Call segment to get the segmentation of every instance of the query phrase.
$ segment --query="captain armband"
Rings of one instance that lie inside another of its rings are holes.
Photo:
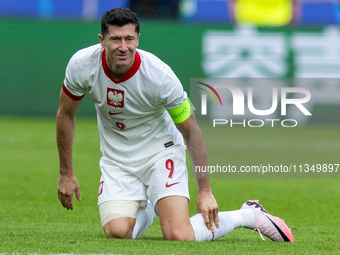
[[[170,115],[172,119],[175,124],[178,124],[183,122],[189,118],[191,114],[195,109],[191,102],[190,103],[190,99],[187,97],[181,105],[173,109],[169,109],[167,110]]]

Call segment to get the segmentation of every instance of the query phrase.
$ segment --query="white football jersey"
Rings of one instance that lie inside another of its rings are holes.
[[[144,162],[161,151],[173,146],[183,143],[183,137],[177,129],[166,109],[172,109],[181,105],[187,96],[179,80],[169,66],[152,54],[139,49],[136,50],[134,64],[127,74],[121,80],[115,80],[110,73],[106,64],[105,50],[99,44],[78,51],[70,60],[67,67],[63,88],[64,92],[74,100],[80,100],[88,90],[90,97],[94,103],[97,113],[98,125],[101,142],[100,146],[103,157],[131,166]]]

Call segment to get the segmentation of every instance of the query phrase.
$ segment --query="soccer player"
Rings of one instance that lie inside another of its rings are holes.
[[[97,35],[101,43],[78,51],[70,60],[66,70],[66,76],[60,94],[60,101],[57,117],[57,141],[60,163],[60,176],[58,186],[58,197],[64,207],[72,210],[74,192],[77,199],[81,200],[78,182],[72,168],[72,147],[75,128],[75,116],[86,90],[96,107],[102,157],[100,161],[101,175],[98,197],[98,204],[102,225],[106,236],[110,238],[139,238],[152,223],[158,214],[164,240],[194,240],[199,241],[216,239],[227,234],[237,227],[244,227],[254,229],[275,241],[294,241],[291,232],[282,220],[269,214],[256,200],[246,201],[240,210],[225,212],[218,212],[218,206],[214,198],[207,173],[198,173],[197,178],[197,208],[198,214],[190,218],[188,210],[189,197],[185,150],[187,148],[193,165],[206,166],[208,162],[206,149],[200,129],[197,124],[189,99],[180,82],[169,66],[152,54],[137,48],[139,41],[139,22],[137,16],[127,8],[114,8],[104,14],[101,21],[101,34]]]

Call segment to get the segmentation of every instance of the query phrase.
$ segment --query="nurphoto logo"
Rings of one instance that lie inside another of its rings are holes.
[[[262,127],[266,125],[273,127],[279,123],[283,127],[296,127],[298,124],[298,120],[291,118],[287,118],[287,107],[293,108],[306,116],[312,116],[311,112],[304,106],[311,100],[311,94],[309,90],[305,88],[293,87],[278,87],[273,84],[273,86],[261,86],[261,84],[250,84],[246,88],[243,84],[242,89],[239,86],[230,84],[223,84],[220,79],[217,84],[211,85],[201,82],[196,82],[205,87],[196,87],[201,91],[206,92],[201,94],[200,98],[201,112],[201,116],[208,115],[208,111],[213,112],[212,122],[214,128],[218,125],[227,125],[231,127],[237,126],[250,127]],[[223,106],[222,102],[224,101],[222,94],[232,98],[232,104],[229,104],[228,109],[224,111],[217,108]],[[223,116],[225,112],[230,111],[230,107],[233,118],[228,119]],[[209,105],[207,98],[207,93],[215,103]],[[259,94],[266,96],[264,104],[259,98]],[[259,104],[265,109],[260,109],[255,105],[255,101]],[[217,104],[215,97],[218,99],[220,104]],[[256,97],[254,91],[258,91]],[[209,107],[214,108],[209,111]],[[251,119],[247,118],[252,115]],[[276,116],[280,118],[272,118]]]

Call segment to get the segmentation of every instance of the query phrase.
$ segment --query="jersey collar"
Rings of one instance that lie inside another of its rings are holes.
[[[106,59],[106,57],[105,48],[102,53],[102,63],[103,69],[106,75],[110,80],[116,84],[119,83],[123,82],[131,78],[138,70],[141,63],[141,59],[139,54],[136,50],[135,53],[135,58],[134,62],[132,66],[126,74],[122,78],[117,80],[113,78],[107,66]]]

